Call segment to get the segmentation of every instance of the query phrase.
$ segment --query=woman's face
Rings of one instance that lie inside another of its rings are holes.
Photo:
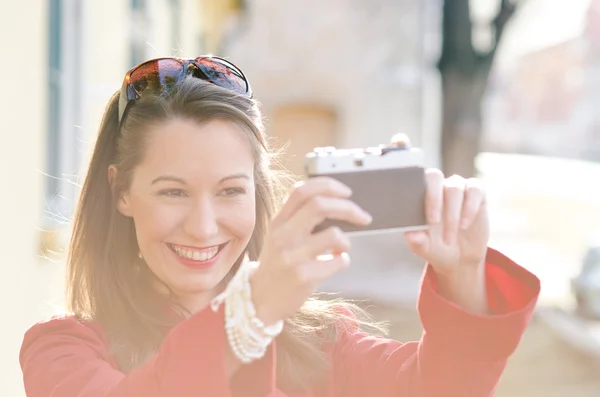
[[[137,238],[144,260],[155,275],[166,284],[185,307],[192,311],[198,310],[217,292],[216,288],[228,273],[235,262],[243,253],[253,233],[256,217],[255,205],[254,160],[250,145],[237,125],[230,121],[214,120],[202,125],[190,120],[176,119],[148,129],[148,145],[142,162],[134,169],[131,186],[119,200],[119,209],[124,215],[132,217],[136,228]]]

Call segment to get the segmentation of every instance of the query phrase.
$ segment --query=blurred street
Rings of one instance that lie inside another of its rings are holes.
[[[597,361],[577,351],[556,335],[551,327],[539,319],[534,317],[521,342],[520,346],[511,358],[501,381],[495,397],[562,397],[566,396],[581,397],[597,397],[600,393],[600,378],[598,374],[600,367]],[[408,308],[372,305],[367,307],[377,320],[391,321],[390,335],[400,340],[413,340],[420,337],[420,323],[412,307]]]

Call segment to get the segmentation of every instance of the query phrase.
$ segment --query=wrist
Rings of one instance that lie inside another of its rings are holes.
[[[256,317],[263,322],[266,326],[270,326],[274,324],[279,320],[269,308],[268,300],[263,298],[263,293],[266,289],[261,286],[261,278],[256,276],[258,272],[253,273],[249,280],[251,294],[249,298],[251,301],[254,307]]]
[[[437,278],[453,285],[455,284],[459,285],[467,282],[475,278],[483,276],[485,272],[485,258],[477,261],[466,263],[463,262],[459,265],[449,270],[440,271],[434,266]]]
[[[452,272],[442,273],[436,273],[436,277],[438,282],[439,292],[443,297],[458,305],[473,314],[483,315],[489,313],[485,278],[485,259],[476,264],[466,265],[460,266]]]

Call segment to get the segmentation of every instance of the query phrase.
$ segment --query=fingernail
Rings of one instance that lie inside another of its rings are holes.
[[[343,260],[343,264],[345,268],[349,267],[350,263],[350,257],[347,252],[343,252],[341,255],[341,256]]]
[[[371,223],[373,219],[371,215],[365,211],[363,211],[363,214],[366,222],[370,224]]]

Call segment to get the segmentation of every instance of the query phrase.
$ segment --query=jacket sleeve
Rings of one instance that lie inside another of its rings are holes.
[[[208,309],[189,317],[173,328],[163,342],[158,352],[144,365],[126,374],[118,370],[111,358],[102,330],[92,324],[79,322],[74,317],[55,319],[33,326],[25,335],[21,351],[20,360],[27,397],[125,397],[138,396],[153,397],[172,396],[185,397],[220,396],[227,397],[231,395],[225,369],[225,337],[222,312],[213,313]]]
[[[530,319],[540,291],[540,281],[533,275],[496,251],[489,249],[486,261],[486,280],[489,306],[493,314],[486,316],[472,315],[445,299],[436,292],[435,273],[431,267],[427,266],[421,287],[418,308],[424,331],[419,342],[402,343],[391,340],[367,335],[357,330],[343,333],[333,349],[333,361],[336,396],[355,397],[379,396],[384,397],[428,397],[433,396],[462,397],[485,397],[492,396],[509,357],[515,350]]]

